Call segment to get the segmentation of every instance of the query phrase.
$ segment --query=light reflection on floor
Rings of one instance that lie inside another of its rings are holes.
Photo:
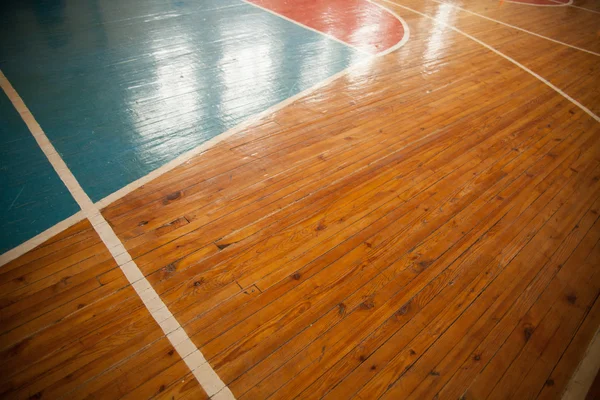
[[[305,4],[311,13],[302,16],[302,22],[326,29],[331,23],[330,33],[348,41],[328,37],[240,0],[213,0],[200,2],[160,1],[55,0],[7,5],[0,21],[0,68],[20,95],[91,199],[98,201],[189,150],[266,109],[369,57],[361,48],[379,51],[395,44],[404,34],[397,18],[365,0],[354,0],[355,9],[344,7],[339,1]],[[51,226],[36,224],[37,216],[31,215],[30,237]],[[14,246],[12,241],[0,246],[0,253]],[[17,200],[16,208],[28,215],[28,210]],[[343,23],[326,15],[340,16],[342,11],[345,16]],[[18,215],[4,216],[8,223],[17,219]],[[21,188],[3,191],[13,200],[12,192]],[[41,213],[52,208],[40,207]]]

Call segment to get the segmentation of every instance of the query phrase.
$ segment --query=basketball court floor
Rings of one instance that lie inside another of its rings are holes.
[[[13,399],[521,399],[583,399],[599,392],[600,334],[600,0],[33,0],[3,2],[0,11],[0,398]]]

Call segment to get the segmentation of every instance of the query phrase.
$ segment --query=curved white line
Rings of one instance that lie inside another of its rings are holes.
[[[580,51],[588,53],[593,55],[600,56],[600,53],[589,50],[568,44],[564,42],[553,39],[527,30],[492,18],[486,16],[469,10],[455,5],[453,4],[438,0],[431,0],[437,3],[449,6],[460,10],[465,12],[485,19],[520,31],[530,34],[534,36],[548,40],[552,42],[566,46]]]
[[[254,3],[248,0],[240,0],[247,4],[255,7],[278,17],[306,29],[319,34],[332,40],[342,44],[356,51],[369,56],[373,56],[373,54],[367,51],[361,49],[349,43],[343,41],[333,36],[321,31],[315,29],[285,16],[274,11]]]
[[[0,267],[28,252],[32,250],[57,234],[63,231],[84,219],[85,217],[82,211],[80,211],[70,217],[58,223],[14,248],[0,255]]]
[[[287,17],[274,11],[254,3],[248,0],[240,0],[245,3],[253,6],[270,13],[292,23],[319,34],[344,45],[364,54],[370,56],[382,56],[396,50],[404,45],[408,41],[410,34],[410,30],[408,25],[397,13],[382,5],[376,3],[371,0],[364,0],[384,10],[396,18],[401,24],[403,28],[403,36],[399,42],[387,49],[377,53],[372,53],[361,49],[351,44],[326,33],[318,30]]]
[[[556,86],[541,76],[517,61],[508,56],[491,46],[455,27],[426,14],[420,12],[411,8],[394,2],[390,0],[380,0],[382,1],[393,4],[398,7],[403,8],[421,16],[431,20],[456,32],[461,34],[500,56],[522,69],[542,82],[557,92],[590,116],[597,121],[600,122],[600,117]]]
[[[572,5],[573,1],[574,0],[571,0],[567,3],[561,3],[557,1],[555,2],[558,4],[540,4],[528,3],[517,1],[509,0],[505,0],[506,2],[516,4],[529,6],[540,7],[564,7]],[[554,0],[549,0],[552,1]]]
[[[393,46],[387,49],[376,54],[376,56],[383,56],[388,54],[398,49],[408,42],[410,35],[410,29],[408,24],[395,12],[387,7],[386,7],[371,0],[366,0],[366,1],[379,7],[391,14],[400,22],[403,28],[404,33],[402,39]]]

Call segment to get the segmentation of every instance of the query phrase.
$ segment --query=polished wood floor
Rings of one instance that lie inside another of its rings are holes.
[[[4,398],[59,398],[68,393],[67,398],[149,398],[161,392],[161,398],[207,398],[204,392],[161,331],[88,222],[82,221],[16,261],[2,267],[2,295],[0,316],[2,323],[1,348],[1,390]]]
[[[378,1],[402,16],[410,26],[410,40],[399,50],[356,67],[328,85],[265,118],[107,207],[103,213],[153,287],[237,399],[295,398],[438,399],[560,398],[600,324],[600,122],[531,74],[466,37],[391,2]],[[0,392],[4,398],[203,398],[207,397],[136,295],[91,226],[85,220],[0,269],[1,368]],[[600,114],[600,58],[429,0],[396,0],[398,4],[440,19],[507,55],[544,78],[596,114]],[[600,52],[600,15],[572,7],[567,19],[558,8],[511,6],[507,3],[502,12],[485,15],[590,51]],[[484,1],[465,0],[459,6],[481,14],[487,13]]]

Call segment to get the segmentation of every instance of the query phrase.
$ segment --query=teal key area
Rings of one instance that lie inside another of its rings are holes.
[[[4,93],[0,90],[0,186],[1,190],[0,201],[0,255],[78,212],[79,208],[45,156],[14,107]]]
[[[316,84],[368,56],[344,44],[239,0],[160,1],[154,0],[38,0],[5,4],[0,20],[0,68],[19,94],[90,198],[98,201],[188,151],[276,104]],[[13,227],[3,236],[1,248],[6,250],[51,223],[57,222],[74,212],[73,202],[48,192],[48,196],[37,196],[38,208],[54,215],[42,218],[28,213],[3,215],[3,227],[14,226],[24,219],[33,228],[15,238]],[[36,174],[32,171],[10,167],[16,189],[2,190],[2,204],[10,205],[15,196],[18,181],[30,179],[18,174]],[[11,125],[3,131],[3,140],[10,141]]]

